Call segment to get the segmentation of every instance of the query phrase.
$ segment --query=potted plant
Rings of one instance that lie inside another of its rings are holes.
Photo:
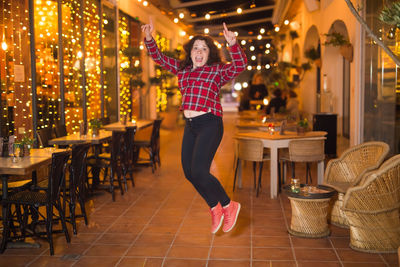
[[[20,145],[20,155],[22,156],[26,156],[30,155],[30,151],[33,145],[34,141],[32,138],[31,138],[26,134],[25,133],[21,140]]]
[[[305,119],[300,119],[297,124],[297,133],[300,135],[304,135],[305,133],[308,129],[308,122],[307,118],[303,118]]]
[[[340,33],[333,31],[332,33],[326,34],[324,35],[328,38],[327,39],[324,44],[324,45],[328,45],[335,46],[340,48],[340,52],[343,57],[349,61],[352,62],[353,58],[353,47],[351,43]]]
[[[90,128],[92,132],[93,137],[94,136],[98,136],[99,135],[99,131],[102,125],[102,123],[100,119],[96,118],[92,119],[91,119],[89,123],[90,124]]]
[[[320,57],[320,53],[316,48],[312,47],[305,51],[305,57],[312,61],[319,67],[321,67],[322,66],[322,62]]]

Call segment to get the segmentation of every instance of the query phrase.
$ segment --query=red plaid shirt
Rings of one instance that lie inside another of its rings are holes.
[[[230,54],[233,62],[226,64],[218,63],[211,65],[206,65],[192,69],[191,65],[182,70],[179,70],[180,60],[165,56],[158,48],[154,39],[148,41],[145,39],[145,44],[150,55],[156,63],[160,65],[165,69],[178,76],[178,82],[180,91],[182,95],[182,101],[181,110],[189,110],[211,112],[215,115],[222,116],[222,107],[220,101],[219,94],[220,88],[230,80],[239,75],[247,67],[247,59],[243,51],[237,43],[230,48]]]

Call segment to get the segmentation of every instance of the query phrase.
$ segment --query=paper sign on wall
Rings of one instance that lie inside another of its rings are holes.
[[[25,76],[24,69],[24,65],[14,65],[14,82],[25,82]]]

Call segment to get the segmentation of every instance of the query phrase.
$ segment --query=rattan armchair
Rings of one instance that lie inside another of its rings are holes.
[[[348,228],[348,223],[344,213],[341,209],[343,205],[343,199],[344,195],[350,187],[358,184],[363,174],[377,168],[381,165],[389,151],[389,146],[383,142],[372,141],[370,142],[366,142],[352,147],[343,152],[343,154],[338,158],[329,161],[325,172],[323,184],[331,187],[337,190],[338,192],[337,198],[332,199],[333,203],[330,216],[330,223],[340,227]]]
[[[396,155],[385,162],[379,169],[371,171],[362,176],[362,180],[359,185],[349,189],[344,197],[342,210],[343,210],[348,220],[350,228],[350,247],[356,250],[367,252],[379,253],[386,252],[396,252],[400,244],[400,220],[399,216],[400,198],[400,155]]]

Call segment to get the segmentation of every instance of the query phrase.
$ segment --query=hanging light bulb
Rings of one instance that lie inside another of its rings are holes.
[[[237,8],[237,13],[240,14],[243,12],[242,8],[238,7],[240,8]]]
[[[6,51],[8,47],[7,43],[6,42],[2,42],[1,46],[4,51]]]

